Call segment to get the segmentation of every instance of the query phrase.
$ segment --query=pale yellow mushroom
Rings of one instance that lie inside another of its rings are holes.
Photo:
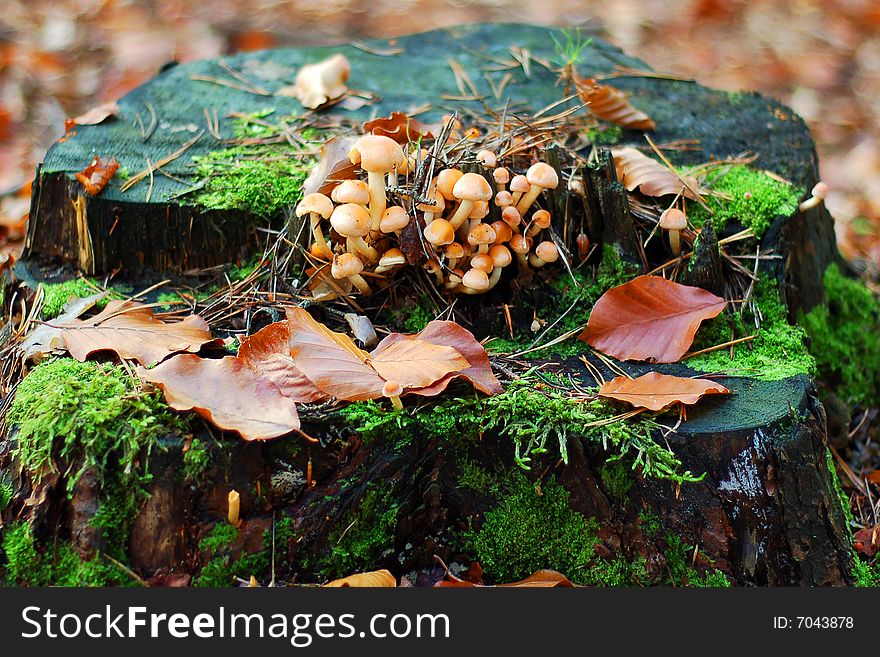
[[[340,280],[347,279],[365,296],[371,295],[372,290],[360,274],[363,270],[364,264],[355,254],[349,253],[335,255],[331,267],[331,273],[334,278]]]
[[[496,184],[496,192],[505,192],[507,183],[510,182],[510,175],[509,170],[503,167],[494,168],[493,174],[493,178]]]
[[[450,244],[454,241],[455,235],[455,231],[451,224],[444,219],[436,219],[425,227],[423,233],[424,239],[436,247],[443,246]]]
[[[405,228],[409,223],[411,218],[403,207],[399,206],[389,206],[384,212],[380,221],[380,231],[385,234],[397,233]]]
[[[521,267],[528,268],[528,254],[532,245],[532,239],[519,234],[514,234],[508,244],[509,247],[516,255]]]
[[[554,189],[558,186],[559,180],[556,171],[549,165],[545,163],[539,162],[530,167],[525,175],[530,185],[529,190],[518,200],[516,208],[523,216],[544,189]]]
[[[496,233],[490,225],[484,224],[479,224],[472,229],[468,234],[467,239],[470,245],[477,248],[477,253],[487,253],[490,245],[494,243],[497,237]]]
[[[400,396],[404,393],[404,388],[397,382],[389,379],[383,386],[382,395],[390,399],[395,409],[399,410],[403,410],[403,405]]]
[[[670,247],[674,256],[680,255],[681,251],[680,231],[687,227],[687,217],[682,211],[676,208],[669,208],[661,214],[659,223],[660,227],[668,232]]]
[[[376,274],[386,272],[406,264],[405,256],[401,250],[397,248],[392,248],[382,254],[374,271]]]
[[[475,269],[471,268],[462,278],[462,285],[455,290],[468,294],[479,294],[484,292],[489,289],[489,278],[486,272],[480,269]]]
[[[532,219],[529,227],[525,234],[529,237],[535,237],[542,230],[549,228],[551,221],[551,216],[549,212],[545,210],[539,210],[532,214]]]
[[[512,256],[510,251],[505,245],[497,244],[491,247],[488,253],[493,265],[489,279],[489,289],[495,288],[500,278],[504,267],[507,267],[512,261]]]
[[[456,230],[469,216],[474,206],[477,201],[489,201],[493,195],[491,187],[484,177],[476,173],[465,173],[455,184],[453,190],[454,197],[460,201],[459,207],[449,220]]]
[[[530,185],[525,175],[515,175],[510,181],[510,191],[513,196],[513,202],[515,205],[519,201],[523,194],[528,192],[530,188]]]
[[[331,192],[331,198],[335,203],[340,204],[352,203],[365,206],[369,205],[371,196],[369,187],[366,182],[359,180],[346,180],[339,183]]]
[[[810,198],[802,202],[799,206],[799,211],[805,211],[817,206],[825,199],[829,190],[827,184],[820,181],[812,189]]]
[[[333,202],[323,194],[313,193],[305,196],[295,209],[297,217],[304,218],[307,214],[310,219],[310,225],[319,257],[329,259],[333,257],[332,250],[326,241],[320,226],[321,220],[329,218],[333,211]]]
[[[347,247],[349,252],[358,252],[362,254],[371,262],[378,260],[379,255],[376,249],[366,244],[363,238],[369,233],[371,224],[370,214],[363,206],[351,203],[336,206],[330,218],[333,229],[340,235],[347,238]]]
[[[406,160],[401,145],[389,137],[369,134],[361,137],[349,153],[349,158],[352,163],[360,165],[368,174],[368,184],[371,196],[370,203],[371,230],[378,231],[381,218],[386,206],[385,185],[385,175],[399,167]]]
[[[476,159],[487,168],[494,169],[497,165],[497,159],[496,155],[492,150],[484,149],[477,152]]]
[[[227,518],[230,525],[238,526],[240,519],[240,494],[234,489],[229,491],[228,496],[228,513]]]
[[[549,241],[544,241],[537,245],[534,252],[529,258],[529,263],[532,267],[539,268],[544,266],[545,264],[555,262],[559,258],[558,250],[554,243]]]

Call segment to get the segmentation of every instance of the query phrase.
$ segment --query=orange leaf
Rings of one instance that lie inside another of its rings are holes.
[[[611,150],[618,179],[629,191],[634,191],[637,187],[641,193],[647,196],[657,197],[669,195],[675,195],[682,191],[682,195],[693,200],[697,200],[697,196],[687,188],[677,176],[664,165],[632,147],[626,146]],[[702,192],[695,178],[685,177],[690,188],[698,192]]]
[[[634,379],[621,376],[605,383],[598,389],[599,396],[629,403],[636,407],[658,412],[676,403],[695,404],[703,396],[709,394],[731,394],[727,388],[707,379],[694,379],[667,375],[656,372],[651,372]]]
[[[579,78],[575,76],[574,83],[579,96],[583,102],[588,104],[589,111],[597,117],[629,129],[644,130],[654,130],[656,126],[654,121],[645,113],[633,107],[629,102],[624,92],[612,86],[599,84],[594,78]]]
[[[284,435],[299,428],[300,424],[293,400],[285,396],[269,378],[261,376],[238,358],[204,359],[192,354],[177,355],[150,370],[137,367],[137,375],[143,380],[154,384],[162,390],[169,406],[180,411],[192,410],[222,429],[237,431],[244,440],[262,440]]]
[[[395,577],[387,570],[381,570],[355,574],[339,579],[333,580],[323,585],[325,587],[396,587],[397,583]]]
[[[332,190],[341,181],[355,178],[359,167],[351,162],[347,156],[359,137],[349,137],[341,136],[331,138],[321,147],[321,157],[318,163],[313,167],[303,185],[303,195],[314,193],[321,193],[329,196]]]
[[[84,361],[93,353],[106,350],[115,352],[120,358],[135,359],[143,365],[148,365],[161,361],[169,355],[178,352],[193,352],[210,343],[220,344],[220,340],[213,340],[206,321],[196,315],[191,315],[176,323],[165,323],[155,318],[152,309],[136,302],[114,300],[109,302],[103,311],[94,317],[84,320],[75,319],[60,323],[56,320],[51,324],[63,328],[62,335],[66,349],[77,360]]]
[[[69,131],[75,125],[95,125],[101,123],[108,118],[113,116],[118,112],[119,108],[116,102],[112,101],[94,107],[79,116],[72,118],[68,118],[65,122],[65,129]]]
[[[115,174],[119,166],[118,162],[114,157],[106,161],[96,155],[89,165],[80,172],[75,175],[76,179],[82,184],[86,191],[91,196],[95,196],[101,192]]]
[[[395,381],[405,388],[422,388],[434,383],[448,374],[467,368],[470,363],[455,349],[415,338],[395,342],[376,352],[368,363],[387,381]]]
[[[49,322],[37,326],[26,335],[19,348],[24,360],[32,359],[39,361],[52,352],[64,349],[63,327],[72,322],[102,299],[108,295],[105,291],[85,298],[76,297],[68,299],[62,310],[61,314]]]
[[[516,582],[496,585],[495,588],[511,587],[522,588],[544,588],[567,587],[574,587],[574,584],[559,572],[551,570],[539,570],[524,579]],[[434,587],[449,588],[470,588],[491,587],[463,580],[451,580],[447,579],[437,583]]]
[[[678,361],[690,347],[700,323],[721,313],[727,302],[704,289],[682,285],[657,276],[643,275],[607,291],[596,303],[592,310],[586,330],[578,337],[595,348],[620,360],[646,360],[665,363]]]
[[[402,145],[422,139],[434,139],[431,126],[426,125],[408,116],[402,112],[394,111],[387,117],[381,117],[365,122],[362,127],[364,133],[390,137]]]

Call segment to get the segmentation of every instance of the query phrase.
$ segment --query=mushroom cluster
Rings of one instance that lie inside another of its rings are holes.
[[[398,142],[386,136],[368,134],[357,140],[348,157],[366,173],[366,181],[355,179],[342,181],[333,188],[329,198],[320,192],[306,195],[295,209],[298,217],[309,221],[313,242],[309,253],[316,259],[331,262],[330,272],[336,281],[347,281],[365,296],[372,291],[363,273],[379,275],[394,272],[406,266],[406,257],[399,247],[399,234],[415,220],[421,231],[428,257],[425,267],[441,288],[453,293],[480,294],[492,289],[500,279],[503,269],[516,261],[520,268],[538,268],[559,259],[559,251],[547,232],[552,222],[548,210],[532,208],[542,191],[555,189],[559,182],[557,173],[548,163],[536,162],[523,174],[515,175],[500,165],[493,151],[482,150],[475,156],[484,173],[464,172],[456,168],[442,168],[432,180],[426,198],[414,199],[398,189],[398,176],[410,173],[429,155],[423,148],[407,154]],[[337,243],[327,242],[325,232],[328,222]]]

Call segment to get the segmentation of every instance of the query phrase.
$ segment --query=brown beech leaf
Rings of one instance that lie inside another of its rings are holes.
[[[313,403],[326,400],[329,396],[316,387],[295,365],[290,350],[290,333],[288,321],[270,324],[256,333],[241,340],[237,357],[248,367],[274,383],[282,395],[300,403]]]
[[[511,587],[522,588],[544,588],[567,587],[574,587],[574,584],[559,572],[551,570],[539,570],[524,579],[516,582],[495,585],[495,588]],[[435,584],[435,587],[448,588],[473,588],[490,587],[480,584],[476,584],[470,581],[445,579]]]
[[[488,356],[484,348],[469,331],[454,322],[436,320],[430,322],[423,331],[415,335],[409,336],[397,333],[391,334],[381,341],[373,352],[375,356],[395,342],[416,339],[453,348],[465,358],[468,363],[467,367],[448,374],[434,383],[417,390],[410,390],[406,392],[423,396],[435,396],[443,392],[452,380],[459,377],[465,378],[478,390],[489,395],[500,394],[503,390],[492,371]]]
[[[412,338],[387,344],[382,350],[377,349],[371,356],[369,363],[385,381],[395,381],[406,389],[423,388],[436,382],[452,372],[460,371],[468,367],[469,363],[456,349],[416,338]]]
[[[287,318],[290,334],[290,353],[297,368],[319,389],[331,397],[353,401],[362,401],[381,397],[385,381],[368,363],[369,355],[357,347],[348,336],[334,332],[312,318],[307,311],[301,308],[287,308]]]
[[[348,90],[346,83],[350,74],[350,64],[345,56],[337,53],[326,59],[316,63],[303,66],[299,71],[295,80],[295,84],[278,90],[275,95],[290,96],[297,98],[305,108],[315,109],[344,95]]]
[[[46,323],[37,326],[26,335],[19,348],[24,360],[34,359],[32,360],[39,361],[52,352],[65,349],[63,334],[63,326],[72,322],[106,296],[108,292],[103,292],[84,298],[73,298],[68,300],[58,316]]]
[[[594,305],[586,329],[579,337],[598,350],[621,360],[646,360],[663,363],[676,362],[687,352],[702,321],[717,316],[726,307],[726,301],[703,289],[682,285],[657,276],[643,275],[607,291]]]
[[[339,579],[333,580],[323,585],[325,587],[356,587],[360,588],[365,587],[370,588],[383,587],[397,587],[397,582],[394,576],[387,570],[381,570],[355,574]]]
[[[359,137],[350,136],[340,136],[329,139],[321,148],[321,157],[317,164],[313,167],[303,185],[303,195],[314,193],[321,193],[328,196],[338,183],[344,180],[355,178],[358,167],[349,160],[348,154]]]
[[[213,339],[206,321],[196,315],[191,315],[176,323],[165,323],[155,318],[152,309],[136,302],[112,300],[99,315],[83,320],[74,319],[66,322],[52,321],[53,325],[61,327],[65,348],[77,360],[84,361],[93,353],[104,350],[113,351],[121,358],[135,359],[143,365],[150,365],[162,360],[171,354],[179,352],[194,352],[211,343],[219,345],[222,341]]]
[[[364,134],[370,134],[386,136],[405,146],[408,142],[416,142],[422,139],[434,139],[433,128],[414,119],[402,112],[394,111],[389,116],[378,118],[366,122],[362,125]]]
[[[880,550],[880,524],[873,527],[866,527],[854,533],[853,538],[855,550],[863,554],[869,558],[873,558]]]
[[[71,118],[65,119],[65,130],[68,131],[76,125],[96,125],[115,115],[119,109],[118,104],[114,101],[95,106],[81,115]]]
[[[300,427],[295,403],[288,397],[267,377],[261,376],[238,358],[205,359],[193,354],[182,354],[174,357],[149,370],[143,367],[137,367],[137,376],[161,388],[169,406],[180,411],[192,410],[220,428],[238,432],[244,440],[263,440],[284,435]]]
[[[691,189],[686,188],[680,179],[664,165],[630,146],[611,149],[618,180],[630,191],[634,191],[637,187],[641,193],[647,196],[657,197],[677,194],[683,189],[682,195],[692,200],[697,200],[697,196],[690,189],[703,193],[694,177],[685,177]]]
[[[91,196],[95,196],[101,192],[115,174],[119,167],[117,160],[114,157],[109,160],[103,160],[100,156],[95,156],[89,165],[85,167],[82,171],[75,174],[76,179],[82,184],[86,191]]]
[[[633,379],[621,376],[605,383],[599,388],[598,395],[605,398],[627,402],[637,408],[643,408],[653,411],[660,411],[676,403],[695,404],[703,395],[718,394],[730,394],[729,390],[720,384],[707,379],[684,378],[653,372]]]
[[[655,123],[648,115],[632,106],[624,92],[610,85],[604,85],[591,78],[579,78],[575,77],[575,86],[581,100],[588,105],[590,112],[597,117],[626,128],[638,130],[654,130],[656,127]]]

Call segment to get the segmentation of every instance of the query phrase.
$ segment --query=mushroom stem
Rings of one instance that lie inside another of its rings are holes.
[[[472,210],[475,204],[475,201],[466,200],[462,200],[456,211],[449,220],[453,227],[453,228],[458,229],[468,217]]]
[[[311,229],[317,245],[322,255],[328,259],[332,259],[333,253],[326,241],[320,228],[321,216],[315,212],[311,212],[310,217]]]
[[[379,227],[382,215],[386,208],[385,185],[385,178],[384,174],[376,172],[368,172],[368,184],[370,191],[371,198],[370,202],[371,230],[375,232],[379,232]]]
[[[370,262],[376,262],[379,258],[379,254],[377,250],[367,244],[362,237],[347,237],[347,248],[350,253],[360,253],[369,259]]]
[[[352,283],[359,291],[363,296],[368,296],[373,292],[363,277],[359,274],[355,274],[348,277],[348,278]]]
[[[526,212],[539,195],[543,189],[540,185],[532,184],[529,189],[516,203],[516,209],[524,216]]]
[[[671,250],[674,256],[679,256],[681,252],[680,230],[669,229],[668,233]]]
[[[238,526],[240,519],[240,494],[234,489],[228,493],[228,514],[227,518],[229,523],[234,526]]]

